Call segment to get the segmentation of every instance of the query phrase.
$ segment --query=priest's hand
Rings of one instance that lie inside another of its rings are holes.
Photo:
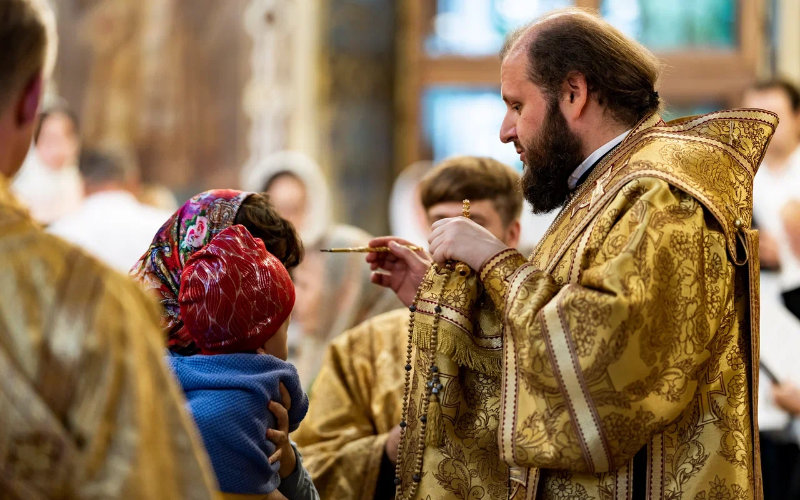
[[[372,282],[385,287],[391,288],[402,302],[407,306],[411,305],[417,289],[432,262],[430,255],[424,249],[414,251],[403,245],[413,245],[409,242],[400,238],[390,237],[380,237],[369,241],[369,247],[388,246],[391,252],[375,252],[367,254],[366,259],[373,271],[371,278]]]
[[[435,262],[442,263],[448,260],[454,260],[463,262],[477,272],[491,257],[509,247],[490,232],[490,231],[471,220],[464,217],[454,217],[438,220],[432,226],[432,230],[429,240],[430,245],[429,249]]]

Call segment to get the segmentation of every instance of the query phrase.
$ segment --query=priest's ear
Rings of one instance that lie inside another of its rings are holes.
[[[576,120],[584,111],[589,100],[589,94],[588,87],[585,76],[581,73],[576,71],[570,71],[562,84],[560,106],[565,118],[569,122]]]
[[[36,119],[38,107],[41,101],[43,84],[41,72],[37,72],[23,87],[16,99],[14,106],[14,113],[15,125],[20,128],[28,127],[33,125]]]

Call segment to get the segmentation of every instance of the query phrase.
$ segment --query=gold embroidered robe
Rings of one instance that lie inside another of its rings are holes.
[[[752,211],[752,180],[777,121],[773,114],[754,110],[734,110],[665,123],[656,115],[643,120],[594,170],[554,222],[529,261],[512,249],[491,258],[476,278],[441,277],[431,269],[422,284],[414,335],[415,345],[406,431],[401,442],[399,498],[678,499],[761,498],[756,419],[758,340],[758,261],[756,232],[749,229]],[[436,371],[442,387],[435,402],[426,388]],[[436,303],[443,307],[436,338],[431,334]]]
[[[297,444],[304,458],[304,465],[309,472],[322,499],[373,499],[388,432],[400,422],[403,391],[403,361],[407,347],[409,310],[400,309],[376,316],[337,336],[329,345],[317,378],[310,392],[309,412],[292,438]]]
[[[72,245],[42,231],[10,195],[5,179],[0,176],[0,498],[31,500],[49,498],[203,499],[216,498],[213,474],[191,419],[184,409],[184,398],[164,363],[164,347],[155,306],[128,277],[111,270]]]

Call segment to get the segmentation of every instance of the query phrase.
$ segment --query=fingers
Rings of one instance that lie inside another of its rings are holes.
[[[380,286],[390,288],[391,286],[391,276],[383,273],[377,272],[373,272],[371,276],[371,282]]]
[[[276,451],[270,456],[268,460],[270,464],[272,464],[280,460],[282,456],[283,448],[276,443]],[[268,430],[268,437],[269,439],[270,430]]]
[[[279,389],[281,396],[283,406],[288,410],[292,409],[291,408],[291,397],[285,385],[281,382],[279,385]]]
[[[286,433],[288,436],[289,425],[288,416],[288,412],[286,408],[281,404],[276,401],[270,401],[268,408],[275,417],[277,422],[277,430]]]
[[[405,245],[415,245],[405,239],[389,236],[385,237],[381,237],[370,240],[368,244],[373,247],[382,246],[388,246],[392,252],[371,252],[366,255],[366,261],[369,263],[375,263],[378,267],[385,268],[386,265],[392,262],[398,262],[398,255],[404,260],[408,259],[407,255],[415,253]],[[371,267],[374,270],[376,266]]]
[[[400,238],[392,236],[386,236],[382,237],[378,237],[373,239],[368,242],[368,245],[373,247],[380,246],[387,246],[393,241],[401,245],[414,245],[410,241]]]

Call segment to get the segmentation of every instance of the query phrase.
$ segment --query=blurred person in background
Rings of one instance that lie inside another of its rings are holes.
[[[22,164],[31,141],[42,90],[55,60],[56,34],[54,17],[45,0],[2,0],[0,8],[0,144],[0,336],[0,497],[14,499],[50,499],[117,498],[148,499],[180,498],[213,499],[214,481],[210,466],[179,389],[165,364],[156,308],[137,285],[73,245],[44,232],[11,193],[7,184]]]
[[[296,288],[296,303],[290,328],[290,361],[297,366],[304,388],[308,388],[317,374],[327,345],[334,336],[374,315],[397,307],[401,304],[392,294],[370,283],[371,270],[363,263],[363,255],[356,253],[334,254],[320,253],[321,248],[364,246],[372,237],[360,228],[333,222],[329,186],[318,164],[301,152],[283,151],[270,156],[254,168],[243,173],[244,189],[267,192],[278,213],[297,228],[306,250],[306,258],[292,273]]]
[[[400,435],[403,397],[403,367],[400,361],[405,355],[408,342],[409,310],[404,308],[378,315],[336,337],[329,346],[317,379],[312,388],[309,414],[293,436],[306,457],[306,464],[323,498],[392,498],[394,494],[394,471]],[[461,215],[462,199],[469,198],[472,219],[513,248],[519,242],[522,195],[519,185],[519,175],[511,167],[490,158],[462,156],[446,159],[428,172],[415,190],[427,222],[428,232],[433,223],[441,219]]]
[[[33,148],[29,151],[23,166],[12,184],[12,192],[30,209],[32,217],[46,226],[77,209],[83,197],[81,178],[78,168],[78,159],[80,148],[80,141],[78,120],[73,111],[64,103],[59,103],[44,110],[38,117],[33,136]]]
[[[135,198],[139,177],[138,167],[132,157],[121,152],[86,150],[80,154],[79,167],[86,197],[80,207],[74,212],[60,219],[48,227],[48,231],[81,247],[114,268],[126,274],[150,244],[154,235],[170,216],[171,212],[160,210],[141,203]]]
[[[792,238],[800,238],[800,213],[794,208],[800,199],[800,94],[795,86],[784,80],[773,80],[756,84],[744,93],[743,107],[768,109],[776,113],[781,120],[766,152],[763,163],[754,181],[753,207],[754,219],[760,230],[759,246],[762,269],[760,280],[761,306],[761,363],[762,367],[759,387],[759,422],[765,498],[800,498],[800,428],[794,417],[796,411],[792,409],[792,396],[800,382],[800,366],[794,361],[800,352],[800,320],[787,309],[782,298],[796,311],[800,294],[800,253],[792,248]]]
[[[418,246],[426,246],[429,229],[424,210],[420,202],[419,189],[419,184],[422,179],[431,169],[434,165],[429,161],[417,161],[403,169],[393,183],[389,201],[389,225],[391,234],[404,239]]]

